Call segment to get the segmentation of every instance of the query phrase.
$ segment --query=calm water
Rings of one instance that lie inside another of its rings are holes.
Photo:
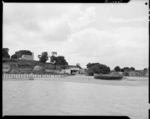
[[[21,81],[15,80],[17,81],[8,80],[10,81],[3,81],[3,115],[124,115],[128,116],[132,119],[148,119],[148,110],[149,106],[148,101],[148,86],[131,86],[107,85],[87,83],[67,82],[54,81],[44,80],[25,80]]]

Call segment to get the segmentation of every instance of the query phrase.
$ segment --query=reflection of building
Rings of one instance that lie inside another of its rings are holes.
[[[32,55],[22,55],[22,57],[18,59],[30,60],[34,60],[34,53],[32,51]]]

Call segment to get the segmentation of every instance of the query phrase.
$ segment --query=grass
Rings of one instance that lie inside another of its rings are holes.
[[[27,67],[34,68],[32,67],[39,65],[37,66],[41,66],[47,69],[54,69],[55,68],[53,64],[49,63],[42,63],[38,61],[32,60],[27,60],[13,59],[3,59],[3,63],[5,64],[9,64],[11,66],[16,67],[14,66],[19,66],[20,68]],[[57,69],[61,66],[56,66],[56,70]]]
[[[3,64],[7,64],[11,66],[11,70],[12,69],[14,70],[9,72],[16,73],[30,73],[32,72],[33,74],[33,70],[35,66],[41,66],[44,68],[42,69],[55,70],[61,70],[61,65],[56,65],[56,68],[53,64],[49,63],[42,63],[38,61],[32,60],[27,60],[13,59],[9,59],[3,58]]]

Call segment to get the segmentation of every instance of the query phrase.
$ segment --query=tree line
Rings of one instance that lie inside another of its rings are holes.
[[[106,65],[98,63],[89,63],[85,66],[87,66],[87,71],[86,69],[87,74],[92,76],[95,74],[93,73],[104,74],[109,74],[111,72],[110,67],[109,67]],[[116,72],[122,72],[135,71],[135,68],[133,67],[129,67],[131,68],[127,67],[121,68],[118,66],[116,66],[116,68],[115,66],[113,70]],[[144,68],[144,70],[147,70],[147,68]]]
[[[42,52],[39,56],[38,54],[39,62],[44,63],[45,63],[49,60],[47,59],[50,59],[50,63],[55,65],[56,68],[56,65],[60,65],[65,66],[61,68],[65,68],[66,65],[68,65],[68,63],[65,58],[64,56],[57,56],[57,52],[53,51],[51,54],[51,56],[48,55],[48,52]],[[99,63],[89,63],[86,65],[87,67],[86,71],[88,75],[93,75],[95,73],[99,73],[106,74],[110,73],[111,69],[110,71],[110,67],[107,66],[107,65]],[[16,53],[11,56],[10,56],[8,52],[10,50],[7,48],[3,48],[3,58],[5,58],[18,59],[22,57],[22,55],[32,55],[32,52],[28,50],[22,50],[15,52]],[[118,72],[122,72],[135,71],[135,68],[133,67],[129,67],[131,68],[127,67],[121,68],[118,66],[117,65],[114,69],[114,71]],[[80,66],[78,63],[76,66],[80,67]],[[144,68],[144,70],[147,70],[147,68]]]
[[[118,66],[117,65],[114,69],[114,71],[119,72],[134,71],[135,71],[135,68],[133,67],[129,67],[131,68],[127,67],[121,68]]]
[[[56,56],[57,54],[57,52],[53,51],[51,56],[48,56],[48,52],[42,52],[41,55],[38,55],[39,61],[42,63],[46,63],[50,57],[50,63],[54,64],[55,65],[68,65],[68,63],[65,58],[64,56]],[[16,51],[11,57],[8,52],[9,52],[9,49],[7,48],[3,48],[2,52],[3,58],[16,59],[18,59],[22,57],[22,55],[32,55],[32,52],[28,50],[22,50]]]

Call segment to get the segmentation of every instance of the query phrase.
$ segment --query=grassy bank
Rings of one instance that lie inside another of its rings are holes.
[[[63,65],[59,65],[53,66],[55,65],[47,62],[45,63],[38,62],[40,61],[30,60],[16,59],[9,59],[3,58],[3,64],[7,64],[13,67],[18,66],[22,68],[27,67],[34,68],[36,66],[41,66],[46,69],[55,69],[59,70],[63,68],[61,68],[62,66]]]

